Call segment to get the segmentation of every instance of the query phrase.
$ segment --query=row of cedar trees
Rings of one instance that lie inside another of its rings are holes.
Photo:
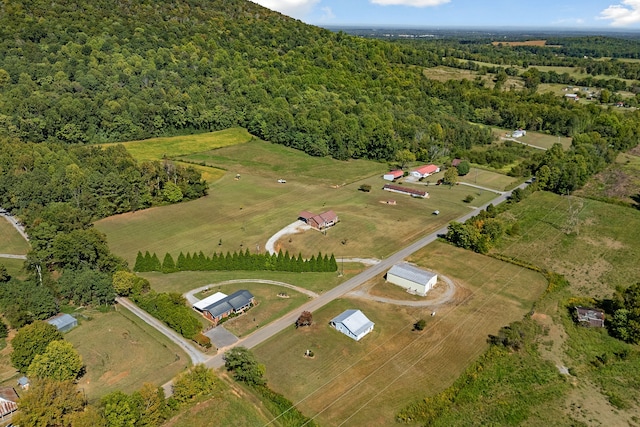
[[[333,254],[329,257],[327,254],[323,255],[321,253],[308,259],[303,259],[301,253],[297,257],[289,255],[288,251],[284,253],[280,250],[278,254],[251,254],[248,249],[243,252],[225,253],[213,253],[212,257],[205,256],[201,250],[198,254],[189,254],[185,255],[181,252],[176,260],[167,252],[162,263],[154,252],[152,256],[147,250],[144,255],[139,251],[137,255],[134,271],[141,272],[159,271],[165,273],[170,273],[180,271],[212,271],[221,270],[232,271],[236,270],[259,271],[320,272],[335,272],[338,268],[336,260]]]

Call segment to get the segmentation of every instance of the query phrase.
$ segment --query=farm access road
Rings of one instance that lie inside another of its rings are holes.
[[[315,311],[334,300],[343,296],[377,275],[382,274],[393,265],[401,261],[436,240],[439,235],[446,234],[448,225],[437,230],[402,249],[350,279],[312,300],[240,340],[228,348],[220,349],[219,353],[205,362],[208,367],[215,368],[221,368],[224,364],[223,356],[225,351],[232,347],[241,346],[252,348],[269,339],[278,333],[293,326],[301,311]],[[505,201],[511,194],[513,190],[500,195],[489,202],[458,218],[457,221],[462,222],[476,215],[490,204],[496,205]],[[524,183],[515,188],[525,189],[530,184]]]

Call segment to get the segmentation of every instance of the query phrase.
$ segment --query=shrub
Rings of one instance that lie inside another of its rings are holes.
[[[199,333],[194,336],[193,341],[195,342],[202,347],[209,349],[213,346],[209,337],[201,333]]]
[[[360,184],[359,191],[367,192],[370,192],[372,187],[368,184],[362,184],[361,186]]]
[[[465,203],[469,203],[473,201],[476,198],[472,195],[470,194],[466,196],[463,200]]]
[[[414,329],[418,331],[423,331],[426,326],[426,321],[423,319],[419,319],[414,325]]]

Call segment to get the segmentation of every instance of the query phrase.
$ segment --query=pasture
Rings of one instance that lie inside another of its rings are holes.
[[[30,248],[30,245],[4,217],[0,217],[0,253],[19,255],[26,255]]]
[[[545,192],[536,192],[526,199],[512,207],[506,214],[517,219],[520,226],[520,234],[513,237],[506,236],[493,250],[497,252],[529,262],[565,275],[571,284],[571,290],[575,295],[599,298],[610,296],[616,286],[625,286],[640,281],[640,271],[637,266],[637,261],[640,257],[640,249],[637,243],[640,238],[640,211],[636,209],[573,196],[568,198]]]
[[[540,274],[441,243],[435,242],[414,255],[411,261],[447,275],[457,283],[458,289],[452,301],[437,308],[437,316],[431,317],[432,307],[405,307],[373,302],[369,300],[347,297],[333,302],[314,313],[314,323],[310,328],[289,329],[254,349],[258,359],[267,365],[267,375],[270,386],[293,401],[301,412],[316,419],[322,425],[392,425],[397,411],[409,402],[426,395],[434,394],[451,384],[472,361],[487,348],[486,337],[508,323],[523,316],[545,288],[546,282]],[[361,309],[376,325],[374,331],[357,343],[328,326],[329,320],[349,307]],[[427,328],[421,332],[412,331],[412,325],[421,318],[427,319]],[[305,358],[304,353],[308,348],[314,352],[314,358]]]
[[[203,298],[217,292],[222,292],[229,295],[236,291],[243,289],[247,289],[253,294],[257,301],[257,305],[253,307],[244,314],[230,319],[224,322],[224,327],[238,337],[242,337],[256,330],[257,328],[265,325],[307,302],[310,297],[294,290],[278,286],[265,284],[246,282],[248,283],[238,283],[216,286],[212,286],[209,292],[205,292],[195,295],[199,298]],[[278,295],[285,292],[286,298]]]
[[[315,158],[289,148],[260,141],[251,142],[190,156],[186,160],[223,168],[231,172],[213,184],[207,197],[175,205],[158,207],[111,217],[97,222],[96,227],[107,234],[110,248],[133,265],[138,251],[156,252],[160,258],[169,250],[175,256],[181,252],[202,251],[206,253],[245,250],[260,252],[269,238],[283,227],[297,220],[300,211],[307,210],[319,213],[333,208],[342,222],[323,235],[314,231],[281,239],[278,246],[295,254],[300,252],[307,257],[321,252],[344,256],[384,257],[397,248],[467,212],[469,208],[463,201],[469,190],[458,186],[453,188],[421,184],[432,195],[428,200],[418,199],[383,191],[381,175],[388,170],[386,164],[363,160],[345,162],[326,158]],[[481,204],[493,198],[493,193],[480,191],[475,203]],[[357,190],[361,184],[370,184],[373,190],[368,193]],[[395,198],[398,205],[392,206],[381,202]],[[287,179],[287,184],[277,183],[278,178]],[[437,217],[430,214],[437,209],[442,213]]]
[[[86,366],[86,374],[78,381],[78,385],[85,393],[90,402],[94,402],[105,394],[118,390],[129,393],[139,389],[146,381],[160,386],[190,365],[190,360],[184,352],[163,335],[122,307],[118,307],[116,311],[104,313],[96,311],[84,311],[79,317],[79,326],[65,334],[65,339],[72,343],[81,355]],[[82,315],[87,316],[93,320],[83,319]]]
[[[620,153],[615,162],[611,164],[603,171],[591,177],[587,183],[580,189],[575,192],[576,195],[597,198],[602,198],[625,203],[636,207],[640,206],[640,149],[636,148],[626,153]]]
[[[127,150],[136,160],[141,161],[158,160],[200,152],[233,145],[246,143],[254,138],[246,129],[240,128],[231,128],[225,130],[214,132],[181,136],[152,138],[150,139],[109,144],[103,144],[104,147],[112,145],[123,144]]]

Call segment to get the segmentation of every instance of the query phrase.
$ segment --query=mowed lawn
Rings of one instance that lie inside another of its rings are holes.
[[[514,206],[507,214],[518,219],[520,226],[520,235],[513,237],[506,237],[493,251],[524,260],[566,275],[571,282],[573,294],[599,298],[610,296],[616,286],[625,286],[640,281],[640,270],[637,263],[640,258],[640,210],[573,196],[569,198],[546,192],[537,192]]]
[[[113,252],[123,257],[133,266],[138,251],[156,252],[161,259],[168,250],[175,257],[181,252],[202,251],[206,253],[246,250],[262,252],[269,237],[297,219],[300,211],[307,210],[319,213],[333,208],[342,221],[325,235],[312,231],[280,241],[278,247],[296,254],[300,252],[306,257],[322,252],[343,256],[384,257],[400,247],[468,212],[469,206],[462,201],[469,192],[468,188],[420,185],[415,188],[426,188],[432,196],[424,200],[382,191],[385,182],[380,176],[389,169],[385,164],[363,160],[344,162],[326,158],[314,158],[298,151],[260,141],[253,141],[246,144],[228,147],[197,156],[192,160],[226,168],[230,172],[210,187],[209,195],[200,199],[175,205],[159,207],[112,217],[97,222],[96,227],[107,234],[110,247]],[[474,203],[479,205],[492,199],[495,194],[478,190],[479,194]],[[370,184],[373,190],[368,193],[357,190],[361,184]],[[385,204],[390,199],[398,201],[395,206]],[[288,180],[285,184],[277,183],[279,177]],[[440,216],[431,215],[434,210],[440,210]]]
[[[255,349],[258,359],[267,366],[267,375],[270,386],[293,401],[304,414],[315,418],[322,425],[349,425],[386,426],[394,424],[395,413],[409,402],[440,391],[452,383],[468,365],[487,348],[487,335],[495,333],[503,326],[522,317],[545,288],[547,282],[540,274],[436,241],[414,255],[411,260],[419,265],[439,271],[454,280],[459,288],[453,300],[437,308],[435,317],[430,317],[433,307],[415,308],[378,303],[363,299],[345,298],[333,302],[314,313],[314,324],[311,328],[288,329]],[[329,327],[328,322],[344,309],[360,308],[376,325],[374,331],[358,343]],[[421,318],[427,319],[427,328],[422,332],[412,331],[412,325]],[[314,358],[304,358],[306,349],[314,351]]]
[[[0,253],[20,255],[26,255],[30,248],[30,245],[4,217],[0,217]],[[1,258],[0,262],[2,262]]]
[[[91,321],[79,317],[80,325],[66,334],[65,339],[71,342],[81,355],[86,366],[86,373],[78,382],[79,387],[85,392],[90,401],[94,401],[108,393],[118,390],[130,393],[138,389],[146,382],[161,386],[191,364],[188,356],[178,347],[157,331],[125,309],[118,307],[117,311],[105,313],[90,311]]]
[[[27,277],[27,273],[23,269],[24,264],[26,260],[18,259],[4,258],[0,258],[0,263],[6,267],[8,272],[10,276],[15,277],[19,279],[24,279]]]
[[[157,160],[195,153],[238,144],[242,144],[247,142],[254,138],[246,129],[240,128],[232,128],[221,131],[190,135],[170,137],[161,137],[141,140],[110,144],[103,144],[103,146],[107,146],[120,144],[124,145],[127,150],[136,160],[141,161]]]
[[[499,191],[509,190],[516,186],[520,181],[518,178],[512,177],[506,175],[483,169],[472,167],[467,175],[459,177],[459,182],[463,183],[467,183],[493,189]],[[472,195],[477,196],[472,191],[472,189],[469,189]]]

